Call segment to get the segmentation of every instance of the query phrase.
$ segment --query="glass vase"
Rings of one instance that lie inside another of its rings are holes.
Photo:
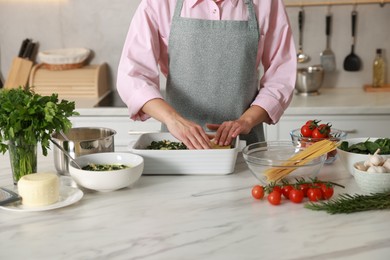
[[[36,173],[37,169],[37,144],[34,145],[28,144],[20,140],[16,140],[8,142],[8,149],[9,153],[14,185],[17,185],[17,183],[22,176],[33,173]]]

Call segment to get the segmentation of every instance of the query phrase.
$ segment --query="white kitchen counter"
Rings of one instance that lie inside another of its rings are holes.
[[[299,96],[294,94],[292,101],[289,107],[285,112],[285,115],[306,115],[317,114],[340,115],[349,115],[353,114],[366,115],[374,114],[379,115],[385,114],[390,115],[390,92],[366,92],[361,88],[322,88],[319,96]],[[97,108],[93,106],[98,102],[98,99],[75,99],[77,111],[83,116],[128,116],[127,108],[123,107],[105,107]]]
[[[366,92],[361,88],[325,88],[320,90],[320,95],[316,96],[302,96],[294,95],[293,99],[289,107],[284,114],[289,115],[301,115],[305,114],[308,115],[315,114],[342,115],[370,115],[374,114],[379,115],[383,114],[390,115],[390,92]]]
[[[316,212],[303,208],[303,204],[295,204],[285,201],[280,206],[272,206],[266,200],[256,201],[251,196],[251,187],[259,182],[250,173],[242,157],[239,157],[235,173],[222,176],[142,176],[136,186],[109,193],[86,192],[80,201],[70,206],[55,210],[31,213],[25,212],[11,212],[0,209],[0,259],[159,259],[264,259],[280,260],[287,259],[338,259],[343,260],[388,259],[390,252],[390,211],[373,211],[349,214],[331,215],[324,212]],[[352,194],[360,191],[349,173],[345,171],[337,160],[334,165],[324,167],[319,176],[323,180],[331,180],[346,186],[346,189],[336,188],[336,194],[347,192]],[[0,186],[12,185],[9,156],[0,154]],[[38,162],[39,171],[54,171],[53,159],[51,154],[47,157],[40,156]]]

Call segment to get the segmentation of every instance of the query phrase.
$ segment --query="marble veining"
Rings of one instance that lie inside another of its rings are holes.
[[[344,215],[331,215],[321,212],[316,212],[303,208],[303,204],[295,204],[285,201],[281,206],[271,206],[266,200],[256,201],[250,196],[251,187],[258,182],[251,174],[240,154],[235,172],[229,175],[217,176],[144,176],[132,187],[109,193],[101,193],[84,190],[84,197],[77,203],[70,206],[54,210],[41,212],[13,212],[0,210],[0,228],[1,232],[0,259],[179,259],[355,259],[388,259],[390,252],[390,211],[374,211]],[[346,189],[336,188],[336,193],[361,193],[352,177],[337,160],[334,164],[325,166],[319,176],[324,180],[331,180],[346,186]],[[12,187],[11,174],[8,154],[0,155],[0,186]],[[39,156],[38,167],[39,171],[54,171],[52,153],[47,157]]]

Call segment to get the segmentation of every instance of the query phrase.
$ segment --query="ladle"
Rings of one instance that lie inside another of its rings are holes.
[[[356,55],[354,51],[355,47],[355,33],[356,27],[357,11],[355,10],[353,10],[351,15],[352,19],[352,38],[351,51],[350,53],[344,60],[343,66],[346,71],[359,71],[361,68],[361,62],[360,57]]]
[[[73,161],[77,168],[82,169],[82,168],[76,161],[63,147],[54,140],[51,138],[50,137],[50,141],[58,148],[72,161]]]
[[[298,18],[299,30],[299,49],[297,53],[297,59],[298,63],[305,63],[310,61],[310,59],[309,55],[305,54],[303,51],[303,32],[304,16],[304,12],[302,8],[299,12]]]

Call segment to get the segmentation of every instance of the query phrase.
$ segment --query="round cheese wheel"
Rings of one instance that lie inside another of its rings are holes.
[[[33,173],[35,174],[24,175],[18,182],[18,190],[19,194],[22,198],[22,204],[28,206],[43,206],[53,204],[59,200],[59,179],[57,175],[52,173]]]

